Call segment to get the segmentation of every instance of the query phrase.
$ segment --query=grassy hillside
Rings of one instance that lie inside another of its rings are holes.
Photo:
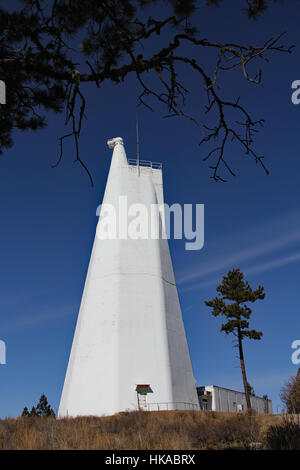
[[[192,411],[163,411],[161,412],[134,412],[122,413],[109,417],[95,417],[67,419],[41,418],[21,418],[13,419],[9,418],[0,420],[0,449],[129,449],[177,449],[247,449],[284,448],[288,447],[300,449],[300,426],[278,415],[241,414]]]

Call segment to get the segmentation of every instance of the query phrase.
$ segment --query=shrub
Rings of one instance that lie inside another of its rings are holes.
[[[21,417],[15,419],[9,418],[0,420],[0,449],[46,449],[53,450],[84,449],[97,450],[104,449],[127,450],[168,449],[173,450],[220,449],[250,449],[261,448],[262,443],[266,445],[263,437],[270,426],[283,422],[283,416],[209,412],[201,411],[169,411],[151,412],[142,411],[138,412],[119,413],[112,416],[98,417],[86,417],[51,419],[43,419],[39,416],[34,416],[29,419]]]
[[[292,421],[288,421],[281,425],[271,425],[268,429],[266,435],[266,447],[270,450],[300,450],[300,424]]]
[[[288,381],[284,385],[281,390],[281,394],[280,395],[281,399],[285,406],[288,413],[300,413],[300,367],[297,374],[298,375],[290,377]]]
[[[245,414],[225,414],[214,419],[211,419],[206,424],[206,426],[199,426],[195,435],[195,443],[197,447],[212,449],[219,448],[228,449],[232,448],[239,449],[248,449],[253,448],[253,442],[256,441],[259,434],[259,423],[253,415],[248,416]]]

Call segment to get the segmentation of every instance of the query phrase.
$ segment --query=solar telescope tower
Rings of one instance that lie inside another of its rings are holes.
[[[167,239],[164,233],[164,213],[157,213],[157,226],[151,229],[160,236],[128,236],[124,228],[124,221],[133,219],[131,212],[138,203],[151,212],[151,206],[163,204],[163,186],[161,165],[148,162],[127,160],[122,137],[117,137],[108,141],[109,148],[114,149],[84,289],[58,413],[59,417],[69,416],[108,415],[127,410],[150,410],[199,409],[195,383]],[[108,219],[108,206],[115,208],[118,229],[116,237],[103,237],[103,228]]]

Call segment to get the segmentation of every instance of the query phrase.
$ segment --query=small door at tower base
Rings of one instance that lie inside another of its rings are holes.
[[[147,396],[149,393],[153,393],[153,392],[149,384],[139,384],[136,386],[137,398],[138,410],[147,411],[148,409]]]

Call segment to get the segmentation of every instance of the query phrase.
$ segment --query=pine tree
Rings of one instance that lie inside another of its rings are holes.
[[[20,416],[24,417],[28,417],[29,415],[29,411],[27,407],[26,406],[23,410],[22,415]]]
[[[209,0],[199,3],[195,0],[172,0],[152,2],[148,0],[68,0],[64,1],[48,0],[23,0],[8,8],[0,6],[0,80],[5,81],[7,98],[5,105],[0,105],[0,154],[13,145],[14,130],[40,130],[48,124],[44,111],[59,113],[66,111],[66,124],[70,128],[60,136],[60,154],[54,168],[62,160],[64,138],[73,137],[75,141],[75,159],[87,171],[92,184],[92,177],[79,155],[78,141],[86,113],[86,89],[89,84],[96,86],[101,94],[103,82],[121,83],[131,76],[135,77],[140,88],[136,98],[139,103],[152,109],[155,102],[164,108],[164,114],[188,118],[202,130],[200,145],[208,145],[206,159],[212,161],[212,178],[216,181],[225,181],[219,170],[223,163],[229,174],[234,175],[225,158],[224,149],[233,141],[268,173],[261,156],[253,147],[253,136],[263,124],[263,119],[253,118],[234,94],[231,98],[223,97],[220,88],[221,77],[219,72],[231,74],[231,69],[241,68],[243,77],[250,83],[259,84],[261,79],[260,63],[275,52],[291,52],[292,48],[283,46],[279,41],[282,35],[274,36],[256,46],[240,44],[238,40],[230,43],[205,38],[197,32],[202,26],[195,19],[195,10],[221,5],[224,0]],[[205,114],[213,114],[214,124],[208,129],[206,121],[199,122],[197,116],[190,116],[185,111],[185,98],[188,93],[184,77],[192,73],[198,76],[199,88],[203,92]],[[257,18],[271,5],[271,0],[244,0],[244,8],[249,18]],[[161,3],[161,15],[157,6],[153,7],[153,3]],[[210,131],[203,137],[203,127]],[[255,63],[259,69],[252,74]],[[236,3],[239,10],[241,1]],[[157,36],[161,38],[157,45]],[[212,60],[216,66],[211,67]]]
[[[204,303],[209,307],[212,307],[212,314],[215,316],[221,315],[225,317],[227,321],[222,325],[220,330],[228,334],[232,333],[237,339],[237,344],[244,388],[246,398],[247,408],[251,410],[250,391],[254,391],[248,382],[247,379],[243,347],[243,342],[244,338],[260,340],[263,333],[249,328],[249,321],[252,311],[246,303],[250,302],[252,303],[259,299],[265,299],[264,287],[260,286],[255,290],[252,289],[247,281],[244,281],[244,276],[240,269],[232,269],[227,275],[223,277],[222,283],[215,289],[221,294],[213,299]]]
[[[31,409],[31,410],[28,416],[31,417],[36,417],[40,415],[37,413],[36,407],[33,406]]]
[[[21,416],[24,417],[55,417],[55,414],[49,403],[45,394],[42,394],[40,398],[39,402],[35,408],[34,405],[29,413],[29,411],[27,407],[24,408]]]
[[[42,394],[39,402],[37,405],[37,414],[42,417],[55,417],[55,414],[51,407],[48,403],[47,397],[43,394]]]

